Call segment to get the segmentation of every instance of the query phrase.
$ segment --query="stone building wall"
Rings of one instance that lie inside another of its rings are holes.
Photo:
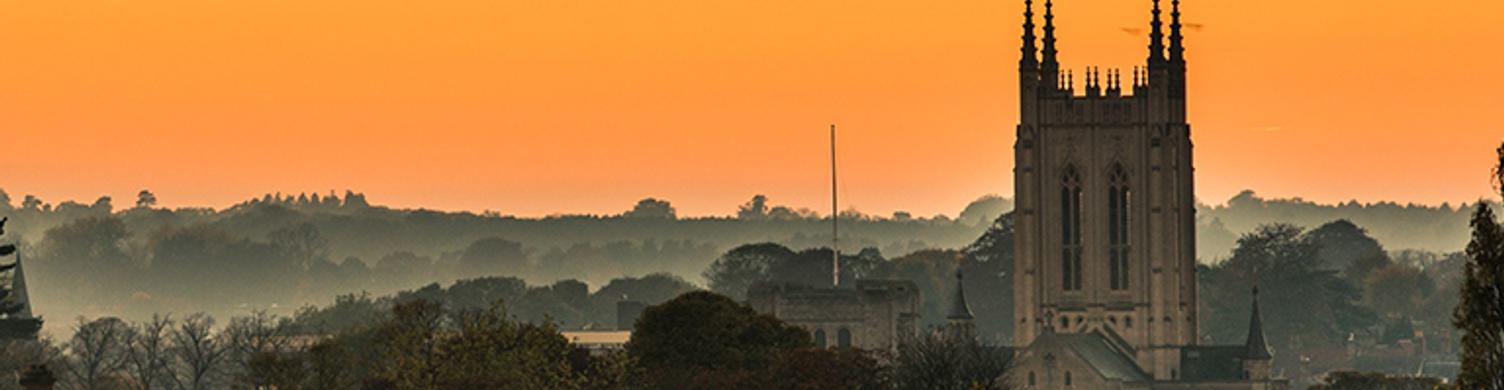
[[[787,283],[758,283],[749,288],[748,303],[757,312],[771,315],[790,324],[802,327],[810,333],[818,346],[833,347],[852,347],[869,350],[892,350],[905,338],[917,335],[921,297],[917,285],[910,281],[858,280],[853,288],[819,288]]]

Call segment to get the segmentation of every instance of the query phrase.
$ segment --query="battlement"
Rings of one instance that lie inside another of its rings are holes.
[[[1103,72],[1098,68],[1090,67],[1085,70],[1086,77],[1084,86],[1077,90],[1072,71],[1064,72],[1054,86],[1041,86],[1037,96],[1038,100],[1032,107],[1037,112],[1036,123],[1043,125],[1067,125],[1100,126],[1131,125],[1147,123],[1152,120],[1148,78],[1143,68],[1135,67],[1132,71],[1133,76],[1127,88],[1123,85],[1122,72],[1113,68]]]

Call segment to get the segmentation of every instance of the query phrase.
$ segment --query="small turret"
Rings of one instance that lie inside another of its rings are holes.
[[[1272,354],[1265,340],[1258,300],[1258,289],[1256,285],[1252,291],[1252,303],[1249,332],[1245,346],[1245,352],[1243,358],[1244,379],[1253,380],[1269,380],[1270,368],[1270,362]]]
[[[966,300],[964,292],[963,273],[959,265],[956,272],[956,278],[955,291],[951,303],[951,307],[947,316],[948,324],[947,331],[951,336],[970,337],[974,334],[974,316]]]
[[[15,302],[21,305],[21,309],[13,315],[17,318],[26,319],[30,319],[34,317],[27,287],[25,273],[19,248],[16,253],[16,262],[12,282],[12,295]]]

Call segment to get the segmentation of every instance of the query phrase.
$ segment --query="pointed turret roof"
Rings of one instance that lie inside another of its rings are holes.
[[[965,299],[963,283],[963,275],[962,270],[958,267],[956,274],[956,282],[954,298],[952,300],[952,305],[947,318],[953,320],[973,320],[974,316]]]
[[[1253,298],[1248,338],[1245,344],[1246,350],[1245,359],[1254,360],[1268,360],[1273,357],[1267,345],[1262,327],[1261,316],[1259,311],[1258,296],[1258,289],[1256,285],[1252,291]]]

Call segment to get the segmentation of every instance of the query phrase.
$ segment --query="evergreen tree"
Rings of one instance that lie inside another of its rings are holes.
[[[1461,297],[1452,321],[1462,332],[1462,366],[1458,378],[1460,388],[1473,389],[1504,390],[1504,227],[1498,223],[1489,205],[1480,202],[1471,222],[1473,233],[1472,239],[1467,248],[1468,261],[1465,266],[1465,278],[1462,284]],[[1500,163],[1494,169],[1496,184],[1504,184],[1504,145],[1499,148]]]

